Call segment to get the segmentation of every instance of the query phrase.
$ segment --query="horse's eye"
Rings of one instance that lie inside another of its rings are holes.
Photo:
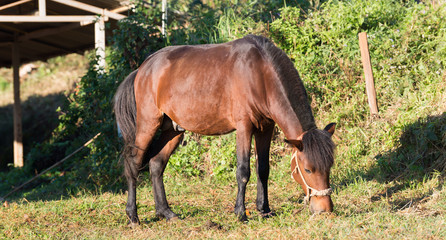
[[[311,171],[307,169],[305,169],[305,172],[309,174],[311,174]]]

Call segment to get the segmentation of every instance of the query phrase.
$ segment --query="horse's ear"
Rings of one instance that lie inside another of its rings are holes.
[[[331,123],[327,125],[324,129],[326,131],[330,133],[330,135],[333,135],[335,131],[336,123]]]
[[[302,140],[289,140],[285,139],[284,141],[287,143],[292,145],[298,148],[298,150],[302,152],[303,150],[303,145]]]

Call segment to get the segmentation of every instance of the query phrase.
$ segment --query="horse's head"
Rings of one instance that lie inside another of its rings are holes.
[[[313,213],[332,212],[333,208],[333,203],[330,196],[332,191],[329,181],[330,170],[333,164],[334,158],[334,148],[335,146],[331,138],[335,130],[335,123],[331,123],[324,128],[324,130],[315,129],[305,132],[295,140],[285,140],[293,146],[293,155],[291,161],[292,178],[300,184],[305,192],[306,193],[305,202],[309,203],[310,211]]]

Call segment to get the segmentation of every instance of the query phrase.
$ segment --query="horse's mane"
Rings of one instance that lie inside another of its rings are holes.
[[[265,55],[268,60],[272,63],[274,69],[278,75],[281,82],[284,87],[288,98],[302,126],[303,131],[307,132],[303,137],[302,141],[304,146],[304,152],[309,160],[312,161],[316,169],[323,171],[327,170],[333,165],[334,145],[328,132],[317,129],[304,85],[294,65],[287,55],[280,49],[273,44],[269,39],[262,36],[250,35],[246,35],[245,39],[253,41]]]
[[[272,64],[274,69],[278,75],[280,80],[283,85],[289,100],[302,126],[303,131],[307,131],[316,127],[310,104],[309,103],[307,93],[298,73],[292,62],[284,52],[273,44],[269,39],[262,36],[248,35],[244,38],[254,41],[257,46],[262,50],[267,58]]]

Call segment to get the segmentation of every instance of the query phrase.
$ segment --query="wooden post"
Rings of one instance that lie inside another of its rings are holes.
[[[104,18],[102,15],[95,23],[95,43],[96,55],[99,56],[97,69],[105,69],[105,27]]]
[[[45,0],[39,0],[39,16],[46,16],[46,4]]]
[[[162,0],[162,29],[161,27],[163,37],[166,37],[166,33],[167,17],[167,0]]]
[[[13,108],[14,114],[13,113],[14,119],[14,140],[13,144],[14,152],[14,167],[24,167],[23,157],[23,153],[22,130],[22,115],[21,110],[20,89],[20,85],[19,70],[20,64],[19,45],[17,41],[14,41],[12,48],[12,56],[13,78],[13,84],[14,104]]]
[[[376,92],[374,84],[374,81],[370,58],[368,44],[366,31],[361,33],[359,33],[359,40],[361,56],[363,65],[363,69],[365,77],[366,85],[366,89],[371,115],[373,116],[378,114],[378,109],[377,105]]]

